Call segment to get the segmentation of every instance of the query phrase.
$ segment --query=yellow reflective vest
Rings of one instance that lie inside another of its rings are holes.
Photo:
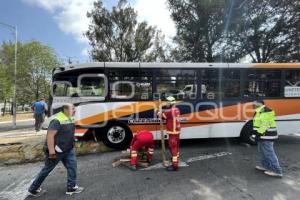
[[[253,128],[257,133],[260,139],[271,140],[277,139],[278,137],[276,126],[276,123],[275,112],[269,108],[264,105],[262,106],[261,106],[255,110],[255,115],[253,119]]]
[[[60,112],[51,117],[53,118],[52,119],[48,128],[52,129],[57,130],[57,132],[54,138],[55,142],[56,148],[58,148],[62,151],[60,152],[67,152],[73,149],[74,145],[74,138],[75,128],[74,119],[72,116],[71,118],[66,116],[63,112]]]

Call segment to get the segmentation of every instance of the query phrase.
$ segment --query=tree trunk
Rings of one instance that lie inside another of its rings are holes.
[[[4,104],[2,116],[4,116],[6,111],[6,104],[7,102],[5,98],[4,103]]]
[[[11,102],[10,112],[12,116],[13,114],[13,102]]]

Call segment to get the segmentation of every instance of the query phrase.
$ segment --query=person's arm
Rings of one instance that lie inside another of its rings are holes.
[[[46,103],[44,103],[44,109],[47,113],[48,110],[48,107]]]
[[[157,116],[160,118],[165,119],[167,119],[168,113],[170,111],[163,111],[165,112],[161,111],[163,112],[157,112]]]
[[[130,150],[132,146],[135,142],[137,138],[136,136],[138,135],[134,134],[130,145]]]
[[[55,151],[55,145],[54,138],[57,132],[57,130],[48,130],[47,135],[47,145],[49,153],[49,158],[53,158],[57,157],[54,155],[56,154]]]
[[[31,108],[34,112],[35,108],[35,103],[31,105],[33,106]]]
[[[50,159],[54,159],[56,158],[55,145],[55,136],[60,127],[60,125],[59,121],[54,119],[54,120],[51,121],[48,128],[47,135],[47,145],[49,153],[49,157]]]

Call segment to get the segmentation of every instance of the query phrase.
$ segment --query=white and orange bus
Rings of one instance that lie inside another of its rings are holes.
[[[91,138],[100,139],[107,145],[113,148],[124,148],[128,146],[133,132],[144,129],[150,130],[156,139],[160,139],[160,121],[155,114],[161,101],[163,106],[165,97],[172,95],[176,98],[178,107],[181,112],[182,129],[181,134],[181,139],[202,138],[239,137],[245,142],[251,143],[250,136],[252,128],[251,120],[253,116],[252,101],[256,99],[265,99],[266,105],[275,110],[277,117],[277,122],[279,134],[292,134],[300,131],[300,63],[261,63],[247,64],[225,63],[132,63],[101,62],[64,66],[53,70],[52,98],[50,100],[50,105],[53,115],[65,103],[73,103],[76,107],[76,137],[87,139]]]

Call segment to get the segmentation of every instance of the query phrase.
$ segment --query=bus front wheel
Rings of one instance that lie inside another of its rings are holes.
[[[125,149],[129,146],[132,139],[132,134],[130,130],[127,126],[120,123],[114,122],[116,123],[111,123],[104,129],[104,133],[102,133],[102,137],[101,138],[104,144],[109,147],[111,148],[118,149]]]
[[[256,145],[257,143],[257,142],[250,139],[253,133],[253,121],[251,120],[252,121],[248,121],[243,128],[241,132],[240,137],[241,141],[247,143],[251,145]]]

